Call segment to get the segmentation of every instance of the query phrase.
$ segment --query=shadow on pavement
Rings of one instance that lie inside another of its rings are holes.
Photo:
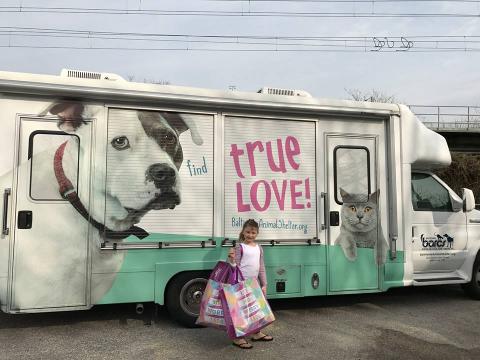
[[[144,314],[136,314],[135,309],[135,304],[130,304],[98,305],[89,310],[83,311],[58,312],[23,314],[5,314],[0,312],[0,329],[33,327],[38,326],[52,326],[73,324],[83,322],[108,321],[112,320],[126,325],[128,320],[142,320],[146,326],[156,323],[161,322],[162,326],[174,328],[179,326],[171,320],[165,307],[157,306],[153,303],[144,303]],[[357,294],[299,298],[291,299],[271,299],[270,303],[273,310],[328,308],[351,306],[362,303],[372,303],[378,305],[388,305],[403,304],[407,302],[413,306],[423,302],[424,297],[428,296],[433,301],[444,301],[450,299],[457,301],[470,301],[458,285],[441,285],[443,286],[409,287],[392,289],[384,293]]]

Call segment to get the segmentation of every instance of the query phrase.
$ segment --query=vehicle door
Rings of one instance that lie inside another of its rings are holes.
[[[418,273],[439,272],[450,272],[460,268],[466,259],[467,249],[467,218],[461,207],[462,200],[437,177],[432,174],[424,172],[413,172],[411,178],[411,187],[413,214],[412,229],[414,272]],[[454,211],[454,204],[457,210]]]
[[[383,264],[386,253],[386,244],[385,235],[382,229],[382,220],[386,215],[386,185],[384,127],[383,122],[369,121],[330,121],[320,124],[320,129],[324,129],[321,137],[325,143],[326,159],[325,169],[326,179],[326,203],[328,231],[328,267],[330,292],[342,292],[379,289],[379,265]],[[383,257],[381,261],[377,261],[378,250]],[[380,163],[384,170],[379,171]],[[388,222],[384,219],[383,226]],[[380,243],[382,249],[378,249]]]
[[[58,164],[58,149],[68,141],[67,150],[63,151],[61,158],[62,172],[68,164],[68,178],[75,188],[85,207],[89,209],[92,121],[84,121],[82,133],[68,134],[57,128],[57,119],[26,117],[20,117],[18,121],[17,156],[14,244],[14,257],[10,282],[10,310],[33,312],[44,309],[55,310],[87,307],[88,241],[89,225],[59,193],[59,183],[54,169]]]

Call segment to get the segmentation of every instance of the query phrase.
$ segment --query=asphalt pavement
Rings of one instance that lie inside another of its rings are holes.
[[[162,359],[329,359],[430,359],[435,360],[480,359],[480,301],[472,300],[465,296],[458,285],[394,289],[386,293],[279,300],[270,301],[277,320],[265,330],[275,338],[273,342],[254,343],[254,349],[242,350],[234,347],[223,332],[209,328],[189,329],[181,327],[172,321],[164,308],[156,308],[150,303],[143,315],[136,315],[134,304],[96,306],[89,311],[12,315],[0,313],[0,359],[10,360],[43,359]]]

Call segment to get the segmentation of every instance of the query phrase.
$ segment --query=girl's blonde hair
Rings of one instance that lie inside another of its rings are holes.
[[[240,241],[244,241],[244,237],[243,233],[246,228],[249,227],[255,228],[257,231],[258,234],[259,232],[259,224],[253,219],[249,219],[245,221],[243,225],[242,230],[239,235],[239,239]]]

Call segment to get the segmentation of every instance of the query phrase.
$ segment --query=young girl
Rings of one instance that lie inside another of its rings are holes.
[[[259,225],[255,220],[249,219],[244,224],[241,232],[239,236],[239,243],[229,251],[228,259],[230,263],[235,263],[240,269],[245,278],[257,278],[261,287],[263,294],[266,295],[267,282],[264,262],[263,251],[262,247],[255,243],[255,241],[259,231]],[[243,349],[249,349],[253,346],[244,338],[240,338],[233,341],[233,344]],[[273,337],[260,332],[253,334],[252,341],[269,341],[273,340]]]

